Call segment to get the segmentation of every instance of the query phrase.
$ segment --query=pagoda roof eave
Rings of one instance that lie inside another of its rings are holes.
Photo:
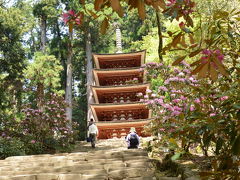
[[[99,71],[104,72],[107,71],[105,72],[111,71],[115,72],[116,71],[129,71],[138,70],[139,72],[140,67],[130,67],[126,68],[120,68],[106,69],[94,68],[93,71]]]
[[[108,56],[114,55],[118,56],[121,55],[125,55],[129,54],[129,55],[143,52],[146,52],[146,49],[142,50],[133,52],[123,53],[109,53],[111,54],[103,53],[91,53],[94,55],[102,55],[107,56],[110,55]]]
[[[150,83],[139,83],[137,84],[127,84],[123,85],[111,86],[95,86],[91,85],[89,86],[93,89],[111,89],[113,88],[118,89],[122,89],[132,87],[150,87]]]
[[[118,106],[137,106],[135,105],[139,106],[137,105],[141,106],[145,106],[148,105],[143,103],[137,102],[131,102],[127,103],[103,103],[97,104],[93,103],[89,105],[91,106],[98,107],[104,107],[109,106],[107,107],[113,106],[117,107]]]
[[[102,124],[116,124],[121,123],[119,124],[128,123],[135,123],[149,121],[154,119],[155,118],[150,118],[148,119],[142,119],[128,120],[123,121],[119,120],[118,121],[114,121],[108,122],[110,121],[103,121],[97,122],[95,123]]]
[[[144,64],[145,62],[146,54],[146,50],[141,50],[143,51],[139,51],[127,53],[118,53],[108,54],[104,54],[92,53],[93,59],[95,64],[97,68],[100,68],[99,59],[97,58],[107,58],[105,59],[112,58],[117,58],[115,59],[126,56],[130,57],[133,56],[139,56],[140,54],[141,58],[140,61],[140,65]]]
[[[126,122],[96,122],[96,125],[100,128],[108,128],[106,129],[113,128],[126,127],[139,126],[146,125],[151,122],[152,119],[139,119],[134,121],[128,122],[124,121]]]

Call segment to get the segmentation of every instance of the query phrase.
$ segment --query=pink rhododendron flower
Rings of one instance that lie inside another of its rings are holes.
[[[210,117],[216,116],[216,113],[210,113]]]
[[[187,98],[181,95],[180,98],[182,100],[186,100]]]
[[[161,86],[160,85],[159,90],[161,90],[165,92],[169,91],[168,90],[165,86]]]
[[[152,90],[148,89],[145,91],[148,93],[152,93]]]
[[[229,97],[228,96],[224,96],[219,99],[222,101],[227,100]]]
[[[36,140],[31,140],[30,143],[35,144],[36,142]]]
[[[180,22],[182,23],[179,23],[179,26],[181,29],[185,27],[185,23],[184,22]]]
[[[190,107],[190,111],[194,111],[195,109],[195,108],[192,104]]]
[[[153,93],[152,95],[151,93],[151,97],[155,98],[157,95]]]
[[[193,101],[196,103],[200,103],[201,102],[199,98],[198,98]]]
[[[147,104],[150,105],[154,104],[154,100],[151,100],[147,101]]]
[[[224,59],[224,56],[219,49],[215,50],[215,51],[207,49],[205,49],[202,51],[202,55],[203,54],[206,56],[202,56],[201,59],[203,63],[207,63],[207,60],[211,58],[212,57],[217,57],[217,58],[221,63]],[[212,62],[213,66],[215,63]]]
[[[211,55],[212,53],[212,51],[207,49],[205,49],[201,52],[206,55]]]
[[[176,0],[168,0],[169,2],[165,5],[167,6],[171,6],[175,4],[176,2]]]
[[[173,111],[171,115],[173,116],[177,116],[181,114],[181,112],[177,111]]]
[[[163,100],[159,98],[160,99],[155,99],[155,103],[156,103],[160,105],[163,103]]]
[[[160,128],[159,131],[165,131],[165,129],[164,128]]]
[[[177,103],[178,103],[182,100],[178,99],[173,99],[172,102]]]
[[[172,108],[176,111],[182,111],[182,108],[178,107],[179,106],[175,106]]]
[[[186,75],[182,72],[181,72],[177,75],[179,76],[183,76]]]

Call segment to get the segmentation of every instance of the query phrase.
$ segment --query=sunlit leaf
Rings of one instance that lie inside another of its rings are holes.
[[[155,9],[158,9],[160,7],[163,9],[167,8],[166,7],[165,1],[163,0],[159,0],[157,1],[153,1],[153,3],[152,4]]]
[[[99,11],[101,7],[101,5],[102,5],[104,1],[102,0],[95,0],[94,5],[94,9],[97,11]]]
[[[130,7],[130,10],[134,8],[137,8],[138,6],[138,0],[129,0],[128,3]]]
[[[171,157],[172,162],[173,161],[179,159],[182,153],[179,152],[177,153]]]
[[[212,64],[210,67],[210,71],[209,69],[210,73],[210,78],[214,81],[216,81],[218,77],[218,74],[214,66]]]
[[[181,32],[175,36],[171,44],[173,47],[177,47],[175,46],[180,42],[182,34],[182,32]]]
[[[193,75],[198,73],[202,68],[205,64],[201,64],[195,68],[191,73]]]
[[[95,15],[97,14],[93,12],[94,11],[89,10],[88,11],[94,19],[96,19],[100,16]]]
[[[79,3],[84,5],[85,4],[85,0],[79,0]]]
[[[219,60],[215,58],[213,58],[213,60],[217,67],[220,73],[225,76],[228,76],[228,74],[225,68],[221,62],[219,62]]]
[[[193,36],[190,32],[188,35],[189,37],[190,43],[193,44],[195,43]]]
[[[200,53],[202,50],[203,49],[199,49],[197,50],[196,50],[190,53],[189,56],[189,57],[193,57]]]
[[[109,25],[108,19],[106,18],[105,18],[102,23],[101,25],[101,29],[100,30],[101,34],[105,34],[107,29]]]
[[[117,12],[120,17],[124,16],[123,15],[123,10],[120,4],[119,0],[110,0],[111,6],[113,10]]]
[[[199,60],[191,64],[190,65],[190,66],[194,66],[199,64],[202,63],[202,60]]]
[[[143,20],[145,19],[146,15],[145,9],[145,5],[143,1],[144,0],[137,0],[137,4],[139,17]]]
[[[209,63],[206,63],[206,65],[205,63],[199,71],[198,74],[198,78],[203,78],[207,77],[207,76],[209,69]]]
[[[186,57],[187,56],[180,56],[182,57],[178,57],[172,64],[173,66],[177,65],[183,61]]]

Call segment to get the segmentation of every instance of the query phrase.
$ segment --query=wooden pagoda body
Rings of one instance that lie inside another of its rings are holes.
[[[141,136],[147,136],[143,132],[143,127],[150,122],[151,113],[145,104],[139,103],[139,99],[136,94],[140,93],[144,94],[150,85],[144,82],[144,72],[140,70],[141,65],[145,62],[145,51],[138,51],[140,52],[115,54],[93,54],[93,58],[95,63],[96,69],[93,70],[93,76],[95,81],[95,85],[91,87],[94,96],[95,104],[90,105],[95,120],[99,130],[99,139],[106,139],[116,137],[120,138],[127,135],[131,127],[135,127],[137,133]]]

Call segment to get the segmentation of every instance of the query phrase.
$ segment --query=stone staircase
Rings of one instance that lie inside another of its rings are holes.
[[[0,180],[124,180],[130,179],[133,180],[149,180],[156,179],[153,174],[154,174],[150,160],[146,151],[140,148],[140,149],[127,150],[123,144],[124,140],[111,140],[98,142],[96,149],[91,149],[90,144],[80,144],[73,153],[66,153],[50,155],[51,154],[26,156],[13,156],[0,161]]]

